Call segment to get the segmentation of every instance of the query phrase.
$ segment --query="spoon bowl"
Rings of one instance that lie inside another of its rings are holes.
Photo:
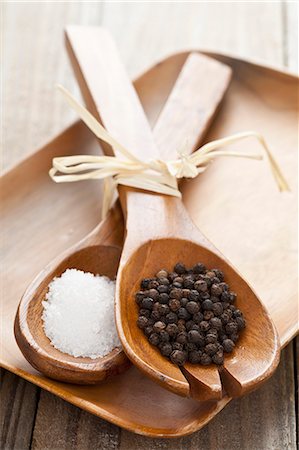
[[[121,346],[115,348],[107,355],[94,359],[82,357],[74,357],[60,351],[53,346],[44,331],[42,318],[43,308],[42,302],[45,298],[49,284],[55,277],[59,277],[66,269],[73,268],[87,272],[104,275],[114,280],[117,273],[121,252],[120,239],[120,233],[116,236],[110,236],[111,244],[104,244],[108,224],[119,230],[118,221],[122,224],[121,212],[118,205],[102,224],[94,229],[88,236],[46,267],[39,274],[24,294],[18,309],[15,321],[15,337],[22,352],[28,361],[38,370],[51,378],[80,384],[91,384],[102,381],[110,376],[120,373],[127,369],[130,364],[122,350]]]
[[[270,317],[257,296],[244,279],[215,247],[201,233],[193,224],[184,207],[181,200],[137,192],[126,193],[128,215],[127,220],[127,234],[119,269],[116,294],[116,322],[122,344],[130,360],[146,374],[168,389],[182,395],[189,395],[200,400],[217,400],[223,396],[223,390],[232,397],[240,396],[252,390],[272,375],[279,362],[280,346],[277,331]],[[219,367],[214,365],[208,366],[195,365],[188,363],[180,368],[161,355],[158,349],[149,343],[143,332],[137,327],[138,309],[134,295],[140,288],[140,283],[143,278],[154,277],[157,272],[163,268],[171,272],[175,264],[180,261],[190,268],[200,261],[209,269],[217,268],[223,271],[225,280],[237,295],[236,306],[243,311],[247,328],[240,333],[240,337],[233,352],[225,357],[223,365]],[[137,223],[135,211],[142,211],[142,204],[146,218],[145,223],[150,224],[139,235],[138,244],[136,238]]]

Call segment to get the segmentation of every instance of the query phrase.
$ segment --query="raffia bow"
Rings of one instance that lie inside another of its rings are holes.
[[[50,177],[56,182],[70,182],[89,179],[104,179],[104,197],[102,213],[104,217],[111,206],[116,186],[120,184],[162,194],[181,197],[178,187],[178,178],[193,178],[204,171],[212,160],[220,156],[232,156],[260,160],[264,157],[268,160],[272,173],[281,192],[290,189],[270,151],[262,135],[253,131],[244,132],[207,143],[190,155],[181,152],[176,160],[166,161],[160,159],[145,161],[138,159],[127,149],[114,139],[100,123],[81,105],[74,98],[67,90],[60,86],[59,88],[71,106],[78,114],[82,120],[98,138],[111,145],[123,158],[116,156],[103,156],[79,155],[53,158],[53,166],[49,172]],[[260,142],[264,154],[259,155],[219,149],[247,137],[255,137]]]

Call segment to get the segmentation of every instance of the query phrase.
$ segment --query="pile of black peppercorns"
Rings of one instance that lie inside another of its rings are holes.
[[[158,347],[162,355],[170,359],[174,364],[182,365],[188,361],[194,364],[208,365],[212,363],[219,365],[223,364],[224,354],[232,352],[239,337],[239,332],[246,327],[242,312],[234,306],[236,295],[224,281],[223,272],[217,269],[207,269],[203,264],[197,263],[190,271],[181,263],[177,263],[171,273],[161,269],[154,278],[146,278],[141,281],[141,290],[136,293],[136,301],[139,308],[138,327],[142,329],[151,344]]]

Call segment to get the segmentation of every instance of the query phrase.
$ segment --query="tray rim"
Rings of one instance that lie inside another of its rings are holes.
[[[125,429],[145,436],[154,437],[173,438],[187,435],[199,430],[203,427],[225,407],[232,399],[226,396],[216,403],[215,408],[207,416],[204,420],[200,420],[200,426],[196,419],[187,425],[178,432],[167,433],[163,432],[153,432],[154,429],[134,423],[134,428],[128,423],[124,424],[122,419],[104,410],[98,405],[95,408],[92,403],[70,393],[66,393],[62,391],[57,387],[53,388],[52,380],[42,376],[29,373],[21,369],[13,367],[5,363],[0,358],[0,367],[1,367],[19,376],[43,389],[84,410]],[[156,61],[136,77],[137,80],[148,71],[152,69],[158,64],[164,62],[173,57],[187,55],[193,51],[202,53],[213,58],[225,58],[229,59],[233,62],[247,64],[257,69],[274,72],[274,75],[282,76],[290,78],[294,81],[299,81],[299,77],[296,73],[276,67],[272,65],[265,65],[253,60],[241,58],[233,55],[215,52],[203,49],[190,49],[188,50],[172,53]],[[1,181],[4,177],[8,176],[19,166],[33,158],[46,147],[51,144],[63,134],[68,132],[74,127],[78,126],[81,120],[75,120],[65,127],[59,132],[55,133],[53,137],[46,140],[45,144],[39,146],[39,148],[27,153],[17,161],[3,171],[0,176]],[[282,337],[280,337],[282,349],[295,337],[299,334],[299,327],[294,326]],[[43,383],[46,379],[46,385]]]

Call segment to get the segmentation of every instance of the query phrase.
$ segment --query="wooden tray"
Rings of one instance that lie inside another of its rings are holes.
[[[277,326],[282,344],[286,344],[298,331],[296,268],[296,167],[297,126],[296,95],[299,82],[295,76],[225,56],[209,54],[233,67],[233,82],[207,140],[244,130],[252,129],[262,132],[271,146],[292,188],[292,193],[279,194],[265,163],[235,159],[219,159],[201,177],[183,184],[184,200],[191,215],[200,228],[232,262],[252,285],[269,310]],[[25,288],[32,279],[52,258],[82,237],[97,224],[100,213],[101,183],[93,181],[82,183],[55,185],[47,175],[53,156],[77,153],[98,153],[98,145],[88,130],[80,123],[76,123],[50,143],[6,173],[1,180],[2,205],[1,226],[4,236],[3,282],[5,297],[2,307],[2,340],[0,362],[3,367],[74,404],[122,427],[144,435],[170,437],[185,435],[198,430],[217,414],[230,400],[227,396],[217,403],[201,403],[177,396],[163,389],[146,378],[134,367],[99,386],[74,386],[47,379],[35,371],[22,356],[14,340],[13,323],[18,302]],[[188,52],[170,57],[137,79],[136,86],[150,120],[153,125]],[[245,148],[259,148],[255,142],[239,143]]]

